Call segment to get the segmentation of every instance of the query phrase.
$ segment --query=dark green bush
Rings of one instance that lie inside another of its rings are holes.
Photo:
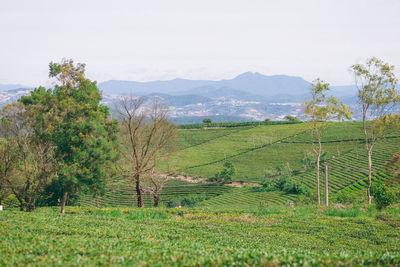
[[[285,175],[277,178],[269,178],[265,180],[261,183],[262,187],[256,187],[255,186],[254,191],[283,191],[290,194],[305,194],[308,192],[308,188],[301,183],[292,179],[290,175]]]
[[[342,191],[340,191],[335,195],[334,200],[334,201],[338,203],[345,204],[355,203],[356,199],[356,197],[355,195],[348,192]]]
[[[376,207],[380,210],[384,209],[389,206],[394,202],[395,198],[393,193],[382,183],[375,183],[371,188],[371,194],[374,198],[375,204],[376,202]]]
[[[227,182],[231,181],[236,172],[236,168],[235,167],[231,161],[226,161],[223,165],[223,170],[222,170],[215,175],[215,180],[219,182]]]

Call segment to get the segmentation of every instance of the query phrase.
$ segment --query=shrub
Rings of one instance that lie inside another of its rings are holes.
[[[376,207],[380,210],[384,209],[393,203],[395,198],[394,199],[394,194],[382,183],[375,183],[371,188],[371,194],[374,198],[375,204],[376,202]]]
[[[254,191],[283,191],[290,194],[305,194],[308,192],[308,188],[301,183],[292,179],[290,175],[284,175],[286,176],[281,176],[275,179],[271,179],[271,178],[265,180],[261,183],[262,187],[255,188]]]
[[[179,199],[171,199],[173,200],[168,201],[166,205],[169,208],[174,208],[180,206],[181,206],[181,200]]]
[[[231,161],[226,161],[223,165],[223,170],[222,170],[215,175],[216,181],[223,182],[231,181],[236,172],[236,168],[235,167]]]
[[[208,199],[208,197],[203,195],[198,195],[190,196],[190,195],[180,199],[173,199],[167,202],[167,207],[169,208],[180,207],[178,206],[185,207],[193,207],[197,205],[198,203],[207,199]]]
[[[344,191],[339,191],[335,196],[335,202],[343,204],[347,204],[354,203],[356,201],[356,197],[355,195],[348,192],[347,193]]]
[[[212,123],[212,120],[209,118],[204,118],[203,121],[203,123]]]
[[[288,115],[284,117],[284,119],[291,122],[300,122],[300,120],[296,117]]]
[[[308,188],[306,187],[302,184],[292,179],[288,178],[285,183],[283,189],[286,193],[297,194],[304,194],[308,192]]]

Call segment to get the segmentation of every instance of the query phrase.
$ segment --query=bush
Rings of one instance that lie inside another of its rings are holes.
[[[335,202],[343,204],[351,204],[355,202],[356,201],[356,197],[355,195],[348,192],[347,193],[344,191],[339,191],[335,196]]]
[[[376,207],[380,210],[384,209],[392,204],[395,200],[394,195],[383,183],[375,183],[371,188],[371,194],[374,198],[375,204],[376,202]]]
[[[284,119],[291,122],[299,122],[301,121],[297,118],[293,116],[287,115]]]
[[[203,123],[212,123],[212,120],[209,118],[205,118],[204,120],[203,118]]]
[[[190,196],[190,195],[180,199],[173,199],[167,202],[167,207],[169,208],[173,208],[181,206],[182,207],[193,207],[197,205],[198,203],[207,199],[208,199],[207,196],[202,195],[198,195]]]
[[[305,194],[308,192],[308,188],[301,183],[296,181],[292,179],[290,175],[284,175],[286,176],[281,176],[275,179],[271,179],[271,178],[265,180],[261,183],[262,187],[255,188],[254,190],[257,191],[283,191],[290,194]]]
[[[287,192],[285,193],[298,194],[304,194],[308,192],[308,188],[306,187],[302,184],[289,178],[288,180],[287,178],[285,185],[284,183],[283,191]]]
[[[235,175],[236,171],[235,167],[231,161],[226,161],[223,165],[223,170],[222,170],[215,175],[215,180],[221,182],[226,182],[231,181],[233,176]]]
[[[169,208],[174,208],[180,206],[181,206],[181,200],[179,199],[171,199],[173,200],[168,201],[166,205]]]
[[[269,118],[265,118],[264,122],[265,121],[266,122],[270,122],[272,120]]]

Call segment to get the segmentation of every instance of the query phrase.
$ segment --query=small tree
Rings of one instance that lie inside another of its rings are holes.
[[[212,123],[212,120],[209,118],[204,118],[203,121],[203,123],[207,124]]]
[[[177,133],[176,126],[167,120],[168,110],[161,105],[158,101],[153,100],[151,106],[144,106],[145,98],[123,97],[115,108],[120,120],[120,127],[121,153],[123,161],[121,169],[122,174],[130,180],[134,184],[137,195],[137,203],[138,207],[144,207],[142,183],[146,175],[153,173],[159,161],[168,151],[168,147],[176,137]]]
[[[223,165],[223,169],[215,175],[217,180],[218,181],[223,182],[227,182],[231,181],[233,177],[236,173],[236,169],[234,165],[231,161],[225,161],[225,163]]]
[[[304,104],[305,112],[305,116],[309,117],[310,121],[312,149],[316,156],[316,169],[317,173],[316,177],[317,185],[317,196],[318,204],[320,204],[320,184],[319,177],[320,161],[322,153],[322,145],[321,140],[323,131],[333,119],[342,120],[343,118],[350,119],[352,115],[351,109],[333,96],[327,97],[325,92],[330,91],[329,84],[319,79],[316,79],[311,88],[311,99]],[[316,140],[317,144],[314,144]]]
[[[397,80],[394,73],[394,66],[388,64],[374,57],[367,60],[365,64],[356,64],[351,67],[355,77],[355,81],[358,91],[358,100],[361,108],[366,151],[368,158],[368,176],[367,199],[368,203],[371,204],[371,194],[370,192],[372,180],[372,155],[373,149],[377,141],[389,130],[397,127],[400,120],[400,115],[390,113],[395,105],[400,102],[400,93],[396,88]]]

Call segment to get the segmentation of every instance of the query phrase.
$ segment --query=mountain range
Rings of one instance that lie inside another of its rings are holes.
[[[203,117],[229,118],[229,120],[262,120],[267,117],[274,120],[283,119],[286,115],[301,116],[302,112],[301,104],[308,96],[311,83],[300,77],[281,75],[266,76],[257,72],[246,72],[233,78],[215,81],[209,80],[193,80],[176,78],[172,80],[142,82],[118,80],[112,80],[98,83],[98,87],[103,91],[103,103],[110,106],[123,95],[157,97],[169,106],[171,116],[176,121],[195,121]],[[30,87],[17,84],[0,85],[0,105],[8,101],[14,100],[20,95],[29,93]],[[331,93],[344,99],[347,104],[355,104],[355,86],[331,86]],[[184,116],[185,119],[176,120]]]

